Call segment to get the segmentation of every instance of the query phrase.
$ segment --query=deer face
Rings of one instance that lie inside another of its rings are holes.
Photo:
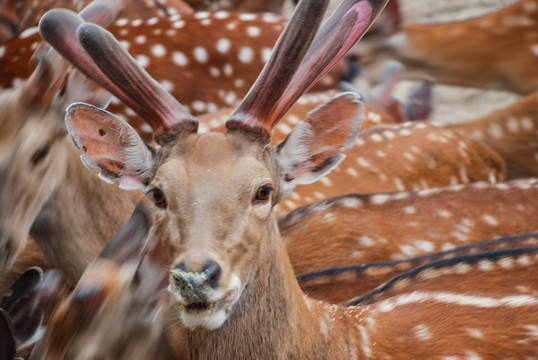
[[[189,327],[202,327],[213,329],[222,324],[255,270],[254,266],[257,262],[262,241],[276,225],[272,209],[279,199],[280,188],[279,179],[271,156],[273,149],[250,143],[237,136],[212,133],[201,136],[191,135],[179,149],[175,149],[174,157],[160,166],[147,194],[155,202],[155,213],[168,255],[172,264],[170,284],[172,292],[177,300],[182,320]]]

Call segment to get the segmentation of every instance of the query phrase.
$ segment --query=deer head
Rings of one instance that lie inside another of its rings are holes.
[[[99,257],[89,265],[72,293],[61,301],[51,316],[43,340],[32,355],[36,358],[62,358],[85,359],[107,358],[122,359],[142,359],[153,358],[152,351],[156,350],[151,345],[157,344],[162,327],[162,311],[168,298],[165,289],[168,265],[158,237],[149,238],[153,222],[142,202],[135,210],[129,220],[117,233],[105,248]]]
[[[81,24],[77,30],[77,42],[69,41],[75,34],[56,31],[56,24],[64,22],[66,13],[56,12],[44,17],[40,25],[43,36],[62,54],[130,106],[152,126],[158,149],[145,144],[130,126],[106,111],[80,103],[70,106],[66,119],[68,130],[77,148],[86,148],[81,160],[90,168],[101,167],[100,177],[111,182],[119,178],[121,188],[144,190],[153,202],[158,229],[172,266],[172,290],[179,306],[181,318],[188,327],[217,328],[223,324],[235,303],[241,299],[241,294],[259,269],[259,256],[270,250],[272,240],[278,229],[273,207],[297,185],[314,182],[337,165],[344,158],[339,150],[352,144],[362,120],[362,107],[355,94],[343,94],[317,109],[278,146],[268,146],[272,128],[303,93],[335,64],[367,29],[384,6],[385,1],[345,1],[314,37],[327,2],[302,1],[279,40],[271,57],[255,84],[226,123],[227,133],[196,134],[197,122],[182,106],[148,76],[105,30],[92,24]]]
[[[77,72],[71,73],[67,85],[65,81],[68,64],[53,50],[45,47],[36,54],[40,59],[38,65],[31,78],[19,89],[6,92],[0,99],[2,106],[6,111],[2,112],[0,121],[6,129],[5,138],[0,141],[5,150],[0,156],[3,160],[0,165],[0,197],[4,205],[0,211],[0,227],[2,235],[0,242],[4,261],[11,263],[25,246],[28,233],[33,222],[46,201],[64,176],[66,159],[65,142],[66,128],[61,119],[67,105],[73,101],[85,99],[92,103],[104,105],[108,102],[109,94],[101,90],[96,89],[94,84]],[[82,11],[80,16],[91,21],[98,21],[106,25],[112,20],[118,10],[101,2],[94,2]]]

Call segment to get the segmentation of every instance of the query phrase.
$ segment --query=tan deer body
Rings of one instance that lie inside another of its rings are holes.
[[[496,12],[472,19],[442,24],[425,24],[403,23],[396,32],[376,43],[377,39],[365,48],[358,50],[358,53],[374,59],[384,56],[396,59],[404,64],[408,70],[415,71],[432,76],[439,82],[463,86],[500,89],[526,94],[538,89],[538,81],[535,75],[537,62],[536,41],[538,37],[538,2],[534,0],[521,0]]]
[[[335,167],[343,159],[340,150],[352,144],[360,127],[362,107],[355,94],[347,93],[337,97],[316,110],[276,147],[268,145],[273,127],[308,88],[334,65],[366,31],[385,5],[385,1],[344,1],[315,35],[327,3],[302,0],[298,5],[261,75],[226,123],[226,133],[196,134],[198,121],[141,70],[109,33],[92,24],[80,24],[75,32],[58,32],[56,25],[67,19],[59,12],[51,13],[41,23],[44,36],[57,48],[62,48],[70,60],[124,99],[151,124],[159,149],[146,145],[130,126],[110,113],[80,102],[69,107],[65,122],[76,146],[85,149],[83,160],[89,167],[100,166],[102,177],[109,180],[119,179],[122,188],[144,190],[153,202],[156,225],[171,264],[170,286],[178,316],[187,329],[187,345],[191,358],[290,359],[337,359],[394,356],[413,358],[420,356],[462,356],[474,350],[462,336],[442,337],[443,346],[415,340],[412,327],[436,317],[432,327],[441,324],[444,332],[459,332],[462,324],[477,328],[489,318],[488,334],[496,342],[473,348],[485,357],[504,353],[519,357],[532,356],[535,351],[535,328],[538,298],[530,295],[460,294],[447,291],[420,291],[382,301],[372,306],[346,308],[309,300],[300,290],[280,236],[273,207],[297,185],[314,182]],[[393,346],[403,335],[412,336],[414,346]],[[510,324],[509,337],[504,337],[506,324]],[[417,316],[408,316],[411,308]],[[341,116],[333,116],[336,109]]]

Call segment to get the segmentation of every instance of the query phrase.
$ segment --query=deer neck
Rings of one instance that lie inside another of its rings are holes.
[[[99,179],[82,164],[78,154],[66,136],[64,149],[67,154],[66,171],[64,177],[44,205],[35,220],[30,231],[36,242],[52,265],[61,269],[67,279],[74,285],[79,279],[88,263],[97,256],[104,246],[121,226],[129,217],[141,196],[140,193],[122,191],[112,184],[107,184]]]
[[[275,223],[271,237],[261,248],[257,272],[251,276],[239,300],[235,305],[230,316],[222,326],[215,330],[195,330],[187,332],[187,345],[192,359],[211,359],[217,357],[223,359],[328,359],[332,339],[327,332],[332,328],[324,315],[321,321],[317,310],[324,308],[324,304],[306,297],[299,287]]]

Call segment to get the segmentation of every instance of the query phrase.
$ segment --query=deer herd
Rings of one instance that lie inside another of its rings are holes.
[[[426,25],[403,22],[398,0],[341,0],[330,16],[324,16],[330,0],[299,0],[287,20],[282,14],[284,1],[132,0],[71,0],[29,1],[0,0],[0,359],[479,359],[538,359],[538,7],[538,0],[520,0],[495,12],[464,21]],[[518,102],[478,119],[448,126],[431,123],[433,78],[437,82],[512,91],[524,96]],[[395,84],[417,72],[427,77],[405,101],[395,99]],[[359,80],[377,85],[380,91],[359,92]],[[371,64],[384,64],[381,78],[367,72]]]

